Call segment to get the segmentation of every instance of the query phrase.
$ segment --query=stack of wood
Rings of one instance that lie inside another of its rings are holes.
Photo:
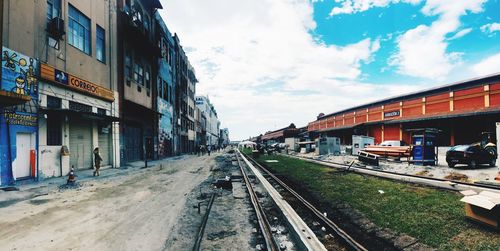
[[[374,154],[376,154],[382,157],[398,157],[396,158],[405,157],[410,157],[411,155],[411,151],[410,146],[369,146],[362,150],[363,151]]]

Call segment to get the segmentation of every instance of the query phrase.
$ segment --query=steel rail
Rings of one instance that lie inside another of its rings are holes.
[[[199,251],[201,247],[201,242],[203,238],[204,232],[208,218],[210,212],[216,195],[216,193],[212,193],[207,209],[201,223],[199,231],[198,230],[195,242],[195,245],[194,245],[192,250],[195,251]]]
[[[318,218],[322,221],[349,245],[352,249],[359,251],[368,251],[365,247],[356,241],[356,240],[343,230],[336,224],[328,218],[320,211],[300,195],[282,181],[259,163],[257,161],[245,154],[243,155],[262,170],[281,186],[290,193],[296,198],[305,206]]]
[[[367,164],[363,166],[354,166],[350,167],[351,170],[360,169],[368,171],[373,172],[383,173],[403,177],[416,178],[424,180],[428,180],[437,182],[450,183],[450,182],[461,185],[483,189],[490,189],[500,191],[500,186],[484,184],[471,183],[460,181],[451,180],[432,177],[422,176],[410,174],[399,173],[390,171],[382,170],[378,170],[370,168],[367,168]],[[288,157],[295,158],[304,160],[309,161],[320,162],[317,164],[327,165],[325,166],[331,167],[328,165],[337,165],[340,167],[332,167],[333,168],[342,169],[346,170],[349,165],[342,163],[335,162],[331,161],[320,160],[308,157],[302,157],[287,155],[279,154]]]
[[[260,228],[265,240],[267,249],[265,250],[272,251],[278,251],[279,249],[273,237],[270,225],[267,219],[264,211],[253,188],[249,178],[245,170],[244,169],[242,164],[238,155],[236,155],[239,166],[244,180],[248,191],[250,195],[251,202],[255,210],[258,221]]]

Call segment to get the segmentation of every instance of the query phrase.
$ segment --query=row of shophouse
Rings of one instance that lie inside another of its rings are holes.
[[[24,1],[1,1],[2,39],[2,76],[0,86],[0,186],[10,185],[22,180],[33,180],[66,175],[71,167],[77,169],[87,169],[93,166],[93,149],[99,147],[104,166],[119,167],[134,161],[163,158],[169,156],[193,152],[201,145],[221,146],[229,142],[227,129],[221,130],[216,110],[207,97],[196,97],[197,77],[176,34],[171,34],[158,11],[163,8],[159,0],[50,0],[43,1],[28,0]],[[226,135],[227,142],[221,138],[221,134]]]

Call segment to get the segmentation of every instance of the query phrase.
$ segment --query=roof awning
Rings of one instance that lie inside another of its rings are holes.
[[[420,121],[429,120],[434,120],[443,119],[454,118],[467,117],[474,116],[500,114],[500,109],[487,109],[489,110],[483,109],[485,110],[474,111],[466,113],[450,113],[439,115],[433,115],[422,117],[417,117],[405,119],[400,119],[388,121],[382,122],[384,121],[377,121],[380,123],[388,124],[403,123]]]
[[[7,107],[22,104],[31,100],[31,97],[28,95],[24,95],[6,91],[4,90],[0,90],[0,107]]]
[[[357,124],[355,125],[354,125],[338,127],[325,128],[323,129],[317,130],[314,132],[326,132],[340,130],[347,129],[351,129],[361,125],[363,124]]]
[[[55,113],[69,115],[78,115],[82,117],[87,119],[101,121],[112,122],[116,122],[120,120],[119,118],[102,114],[94,113],[90,112],[74,111],[76,110],[57,108],[52,108],[40,107],[40,110],[43,111],[50,113]]]

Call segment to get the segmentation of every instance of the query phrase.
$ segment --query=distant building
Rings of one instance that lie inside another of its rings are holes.
[[[230,143],[229,135],[229,131],[228,128],[224,128],[220,130],[220,141],[219,145],[224,147],[229,145]]]
[[[217,113],[214,107],[210,102],[209,98],[205,96],[196,96],[196,104],[199,108],[202,113],[202,117],[204,114],[206,121],[206,135],[205,133],[206,144],[209,145],[215,146],[219,144],[219,133],[220,121],[218,120]]]

